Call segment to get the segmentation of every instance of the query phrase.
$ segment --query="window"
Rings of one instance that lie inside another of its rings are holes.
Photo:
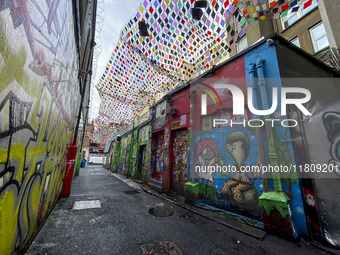
[[[304,5],[306,2],[301,3],[301,0],[297,5],[290,7],[287,11],[287,15],[281,18],[282,28],[282,29],[286,29],[297,21],[305,15],[312,11],[318,4],[318,0],[312,0],[312,1],[311,5],[304,9]]]
[[[286,17],[282,18],[283,29],[285,29],[292,25],[293,23],[299,19],[298,17],[298,13],[296,12],[293,13],[291,12]],[[289,13],[289,11],[287,12]]]
[[[325,28],[323,23],[322,22],[318,24],[310,29],[310,32],[313,45],[315,52],[317,52],[329,46],[329,43]]]
[[[242,51],[246,48],[247,48],[248,44],[247,40],[247,36],[243,36],[239,42],[238,41],[237,47],[237,51],[238,53]]]
[[[295,38],[291,40],[291,43],[298,47],[300,47],[300,43],[298,37],[295,37]]]

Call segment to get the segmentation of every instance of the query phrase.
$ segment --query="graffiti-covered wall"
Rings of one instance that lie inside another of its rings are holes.
[[[150,164],[151,142],[151,125],[148,124],[136,129],[134,139],[133,149],[132,156],[132,177],[142,181],[147,182],[150,174]]]
[[[275,174],[258,171],[263,166],[292,166],[295,161],[289,128],[277,125],[253,125],[254,121],[269,118],[276,118],[280,121],[287,118],[280,115],[280,107],[275,108],[275,112],[270,117],[256,116],[250,112],[246,90],[251,87],[255,92],[253,98],[256,103],[256,109],[267,109],[267,105],[272,105],[272,87],[281,88],[278,61],[274,47],[262,44],[211,72],[208,78],[203,78],[193,84],[191,95],[194,101],[191,111],[191,128],[192,133],[190,147],[190,167],[189,180],[186,184],[186,201],[199,206],[213,206],[256,220],[252,222],[286,236],[304,237],[308,234],[306,223],[300,184],[297,174],[292,172]],[[234,114],[236,98],[229,89],[221,88],[216,84],[233,84],[244,97],[242,104],[245,110],[243,114]],[[278,78],[275,81],[263,78]]]
[[[340,247],[340,225],[339,221],[340,205],[340,191],[339,180],[340,176],[339,172],[340,160],[340,131],[339,127],[340,121],[340,111],[339,98],[336,98],[310,104],[308,107],[313,113],[312,117],[305,120],[304,125],[306,136],[306,141],[309,149],[309,153],[311,160],[311,164],[318,165],[334,165],[334,170],[330,168],[327,174],[323,172],[320,173],[316,172],[310,173],[314,178],[315,191],[317,195],[318,200],[316,201],[315,197],[310,194],[306,193],[307,203],[312,206],[319,209],[319,213],[321,226],[320,227],[324,238],[331,244]],[[319,127],[316,130],[315,126]]]
[[[131,133],[127,135],[125,135],[121,138],[120,147],[119,160],[118,167],[118,171],[125,175],[126,175],[128,171],[129,158],[130,148],[132,135]]]
[[[59,195],[64,173],[68,148],[72,138],[79,102],[79,88],[77,76],[77,58],[74,34],[74,26],[72,2],[67,0],[55,1],[26,1],[9,1],[0,1],[0,157],[0,254],[7,254],[16,253],[26,245],[55,203]]]

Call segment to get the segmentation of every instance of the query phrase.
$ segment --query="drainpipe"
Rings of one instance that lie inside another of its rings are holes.
[[[92,36],[90,44],[90,51],[88,60],[86,64],[86,70],[80,70],[79,80],[80,84],[80,91],[81,97],[78,115],[76,127],[75,126],[75,131],[73,145],[77,145],[77,139],[80,120],[83,108],[83,102],[85,98],[85,94],[88,81],[88,76],[90,76],[89,78],[90,82],[92,78],[92,66],[93,58],[95,43],[95,27],[96,25],[94,21],[92,24]],[[97,2],[96,0],[93,2],[92,11],[92,20],[96,20],[97,10]],[[83,83],[80,81],[82,81],[81,74],[82,72],[85,73],[85,78]],[[79,66],[81,69],[81,64],[79,61]],[[91,86],[90,83],[89,86]],[[86,119],[83,120],[86,121]]]
[[[289,237],[295,236],[294,228],[291,220],[290,209],[290,201],[288,197],[282,190],[282,185],[280,177],[280,173],[276,173],[275,170],[272,174],[274,185],[274,191],[263,192],[259,198],[259,203],[261,210],[264,224],[265,228],[271,230],[280,234],[281,235]],[[263,68],[264,64],[264,60],[260,58],[256,61],[256,66],[258,78],[258,86],[259,86],[262,104],[264,109],[268,109],[268,100],[266,90],[266,83]],[[277,153],[275,147],[275,142],[273,134],[271,125],[266,120],[271,118],[267,115],[265,117],[267,137],[268,141],[269,157],[269,164],[274,167],[278,165],[278,158]],[[279,221],[284,223],[278,225],[278,218],[280,214]],[[285,227],[281,228],[283,224]]]
[[[74,172],[77,153],[78,132],[84,99],[87,83],[88,76],[93,73],[89,69],[92,65],[93,56],[94,44],[91,43],[90,52],[88,60],[86,64],[85,77],[83,81],[81,73],[78,75],[81,98],[79,108],[76,126],[75,127],[74,137],[69,149],[67,157],[67,162],[64,180],[62,190],[60,194],[61,197],[70,197],[71,187]],[[79,1],[73,1],[74,23],[74,30],[76,43],[77,47],[77,51],[79,64],[79,68],[83,67],[81,61],[83,60],[79,54],[80,50],[80,43],[81,37],[79,33],[79,29],[80,23],[78,12],[79,12]],[[92,8],[93,11],[92,16],[93,20],[95,22],[96,16],[97,0],[94,0]],[[93,43],[95,34],[93,30],[92,39]],[[91,27],[94,29],[96,24],[93,22]]]
[[[266,83],[263,70],[264,62],[265,61],[261,58],[260,57],[257,61],[256,66],[258,77],[258,85],[260,89],[260,93],[263,107],[263,109],[267,109],[269,108],[268,104],[268,100],[266,90]],[[267,135],[269,146],[269,164],[272,166],[278,166],[277,153],[276,154],[275,143],[274,138],[272,134],[272,127],[266,120],[266,127]],[[279,192],[282,191],[282,186],[280,177],[280,173],[273,172],[272,174],[274,183],[274,190]],[[265,116],[265,119],[270,119],[270,116]]]
[[[265,157],[263,140],[262,131],[260,128],[256,133],[257,133],[257,137],[259,153],[259,160],[261,165],[266,165]],[[255,72],[256,72],[255,68],[255,64],[251,63],[249,65],[249,75],[250,79],[249,84],[250,82],[250,86],[253,90],[253,88],[257,89],[255,78],[256,77]],[[268,182],[267,175],[263,173],[261,173],[262,182],[263,184],[263,188],[264,192],[265,192],[269,191],[269,187]],[[253,102],[255,102],[255,105],[258,105],[256,95],[258,93],[253,93]]]

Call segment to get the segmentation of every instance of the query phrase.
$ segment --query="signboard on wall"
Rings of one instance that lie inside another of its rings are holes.
[[[171,130],[173,130],[177,129],[181,127],[181,121],[180,120],[178,121],[172,122],[171,125]]]
[[[186,125],[186,114],[185,114],[181,116],[180,119],[180,124],[181,126]]]
[[[185,113],[184,115],[182,115],[180,116],[180,120],[172,122],[171,125],[171,130],[179,129],[180,128],[186,126],[187,122],[187,117]]]

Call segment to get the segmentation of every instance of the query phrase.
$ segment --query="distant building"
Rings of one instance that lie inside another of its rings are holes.
[[[94,132],[94,128],[95,128],[93,120],[91,123],[87,125],[86,129],[84,142],[83,149],[82,154],[83,152],[83,157],[85,157],[87,159],[90,154],[95,155],[100,155],[104,156],[105,143],[96,143],[91,137],[91,136]]]
[[[295,45],[324,62],[335,69],[340,70],[340,56],[339,52],[340,46],[340,19],[338,14],[340,11],[340,5],[339,1],[329,0],[313,0],[311,1],[298,1],[298,5],[289,8],[285,14],[278,19],[272,19],[260,20],[249,25],[246,32],[240,40],[237,46],[230,54],[230,57],[242,51],[256,42],[261,38],[269,35],[275,32],[281,35]]]

